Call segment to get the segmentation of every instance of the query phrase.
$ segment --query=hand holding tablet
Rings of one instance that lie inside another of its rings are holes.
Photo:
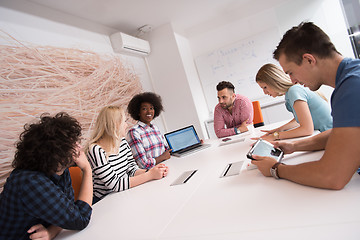
[[[252,157],[253,155],[264,156],[273,157],[278,162],[280,162],[283,157],[284,154],[282,150],[274,147],[271,143],[266,141],[267,140],[259,139],[258,139],[247,154],[247,156],[249,159],[256,160]]]

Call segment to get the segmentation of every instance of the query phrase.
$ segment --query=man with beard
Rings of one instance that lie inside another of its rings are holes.
[[[248,131],[247,125],[251,124],[253,120],[253,107],[252,103],[248,98],[244,96],[239,94],[235,94],[234,88],[235,89],[234,85],[231,82],[223,81],[218,84],[216,88],[218,92],[218,100],[219,102],[216,106],[214,112],[214,129],[217,136],[219,138],[233,135]]]

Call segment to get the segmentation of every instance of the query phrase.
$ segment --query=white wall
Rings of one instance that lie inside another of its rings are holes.
[[[170,23],[150,33],[149,39],[152,45],[153,51],[149,57],[150,67],[153,78],[155,91],[159,93],[165,99],[166,111],[164,115],[168,130],[189,124],[194,124],[197,129],[202,129],[203,135],[207,136],[204,126],[204,120],[212,118],[212,114],[207,109],[202,87],[199,77],[195,72],[194,58],[200,55],[258,34],[271,29],[277,28],[279,33],[279,41],[284,33],[293,26],[297,25],[302,21],[313,21],[327,32],[337,48],[345,56],[353,57],[350,41],[347,36],[346,27],[341,8],[338,0],[291,0],[287,1],[279,1],[278,4],[264,11],[243,17],[240,13],[237,19],[232,15],[230,21],[226,21],[227,15],[217,20],[223,24],[217,24],[212,28],[208,26],[209,31],[195,32],[187,35],[182,29],[174,29]],[[291,117],[283,105],[275,105],[264,110],[265,123],[270,123],[274,121],[285,120]],[[324,86],[320,89],[329,100],[333,89],[332,88]]]
[[[208,113],[207,106],[205,98],[203,91],[198,91],[195,89],[202,89],[198,76],[197,70],[193,63],[193,57],[188,39],[184,37],[179,34],[175,34],[176,41],[178,46],[180,55],[182,60],[182,64],[184,65],[184,70],[186,75],[187,81],[189,85],[194,106],[196,110],[198,119],[201,124],[200,125],[203,137],[205,136],[206,130],[204,123],[208,118]]]
[[[204,119],[211,118],[205,106],[203,92],[194,62],[194,58],[209,51],[228,45],[275,27],[279,30],[279,40],[286,30],[299,23],[308,20],[313,21],[327,32],[337,48],[345,56],[354,57],[347,34],[345,23],[338,0],[291,0],[287,1],[278,1],[277,4],[264,11],[247,14],[234,14],[230,16],[222,16],[214,20],[214,27],[207,25],[207,31],[197,31],[185,32],[181,29],[174,29],[170,23],[153,30],[148,37],[153,52],[147,57],[149,68],[143,58],[122,56],[134,67],[134,71],[140,76],[140,80],[145,91],[154,91],[161,95],[164,103],[165,112],[155,121],[164,132],[193,123],[201,136],[207,138],[204,129]],[[113,53],[108,36],[81,29],[64,24],[54,22],[41,18],[0,7],[0,28],[19,40],[37,44],[65,47],[72,47],[104,53]],[[327,97],[331,95],[332,88],[325,88],[324,92]],[[6,43],[5,39],[0,39],[0,43]],[[105,33],[110,29],[104,29]]]
[[[340,52],[347,56],[353,57],[351,46],[347,34],[346,27],[340,4],[338,0],[290,0],[276,5],[266,10],[254,14],[250,16],[243,17],[239,14],[238,19],[233,19],[230,21],[204,32],[191,34],[186,36],[189,40],[193,54],[195,58],[212,50],[217,49],[258,34],[270,29],[277,28],[279,31],[279,41],[284,33],[292,27],[297,25],[302,21],[312,21],[323,29],[330,37]]]
[[[14,38],[22,43],[27,44],[52,46],[59,47],[74,48],[96,52],[102,54],[114,54],[110,41],[109,36],[89,31],[64,24],[51,21],[43,18],[5,8],[0,7],[0,30],[4,32],[0,34],[0,44],[13,44],[14,40],[8,37],[5,33],[9,34]],[[124,63],[138,75],[144,91],[154,91],[148,70],[145,59],[141,57],[117,54],[123,59]],[[164,127],[163,122],[161,118],[154,120],[162,131]],[[109,29],[104,29],[105,31]]]
[[[71,26],[55,22],[24,13],[0,7],[0,30],[4,32],[0,34],[0,44],[9,44],[14,42],[14,40],[7,37],[5,33],[9,34],[14,38],[22,43],[26,44],[43,45],[61,47],[74,48],[96,52],[102,54],[114,54],[110,41],[109,36],[96,33],[81,29]],[[145,90],[151,90],[152,87],[146,65],[143,57],[123,55],[118,54],[123,58],[124,62],[138,74]]]
[[[153,30],[149,36],[149,40],[151,44],[152,53],[147,57],[154,85],[155,92],[162,96],[165,111],[164,111],[163,115],[166,131],[170,131],[190,125],[194,125],[197,130],[200,137],[203,138],[202,125],[199,119],[195,104],[187,77],[195,70],[191,69],[190,68],[188,76],[184,68],[183,60],[179,51],[179,46],[173,29],[170,23]],[[177,39],[181,41],[180,46],[184,44],[179,38]]]
[[[107,36],[91,32],[74,27],[54,22],[31,15],[0,7],[0,29],[9,34],[21,42],[42,45],[46,45],[62,47],[71,47],[105,53],[112,53],[113,51],[110,42],[109,37]],[[6,42],[5,38],[0,40],[2,43]]]
[[[303,21],[312,21],[319,26],[328,34],[338,50],[346,57],[354,57],[350,42],[347,33],[345,22],[339,0],[304,0],[300,1],[294,0],[290,0],[278,4],[266,10],[242,18],[240,14],[237,20],[232,17],[231,21],[227,22],[219,18],[219,22],[224,22],[223,25],[217,25],[208,31],[199,33],[193,33],[187,36],[189,41],[194,58],[211,51],[261,33],[270,29],[277,28],[279,32],[279,42],[282,36],[287,30]],[[279,106],[274,106],[274,109],[266,108],[265,121],[270,123],[274,119],[278,120],[279,116],[284,120],[290,117],[283,105],[283,112]],[[320,90],[324,93],[329,100],[333,89],[324,85]],[[194,85],[193,92],[202,93],[201,87]],[[195,81],[194,77],[191,81]]]

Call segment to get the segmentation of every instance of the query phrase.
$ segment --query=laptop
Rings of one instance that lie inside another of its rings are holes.
[[[168,144],[168,145],[172,150],[171,155],[178,157],[182,157],[189,154],[193,153],[208,147],[211,145],[209,144],[202,144],[200,139],[199,138],[193,125],[191,125],[178,130],[177,130],[167,133],[164,136]]]

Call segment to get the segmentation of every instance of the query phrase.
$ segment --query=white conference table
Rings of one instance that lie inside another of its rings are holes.
[[[255,129],[251,134],[242,134],[231,137],[233,142],[223,146],[219,146],[222,142],[218,139],[206,141],[211,147],[182,158],[172,157],[164,163],[170,167],[169,175],[163,179],[149,182],[123,192],[111,194],[93,206],[93,212],[91,220],[87,228],[81,231],[62,231],[55,239],[74,239],[78,240],[105,239],[185,239],[189,240],[238,239],[359,239],[360,213],[360,176],[356,174],[343,190],[337,191],[320,189],[299,185],[286,180],[277,180],[271,177],[265,177],[256,169],[249,170],[245,168],[249,161],[245,156],[254,141],[249,138],[255,136],[260,136],[260,129],[270,129],[276,127],[279,123]],[[284,162],[289,165],[319,159],[324,151],[317,152],[304,152],[285,155]],[[220,178],[227,164],[244,160],[243,167],[238,175]],[[198,170],[188,182],[182,185],[170,186],[182,173],[190,170]],[[246,139],[242,142],[235,141],[242,138]]]

